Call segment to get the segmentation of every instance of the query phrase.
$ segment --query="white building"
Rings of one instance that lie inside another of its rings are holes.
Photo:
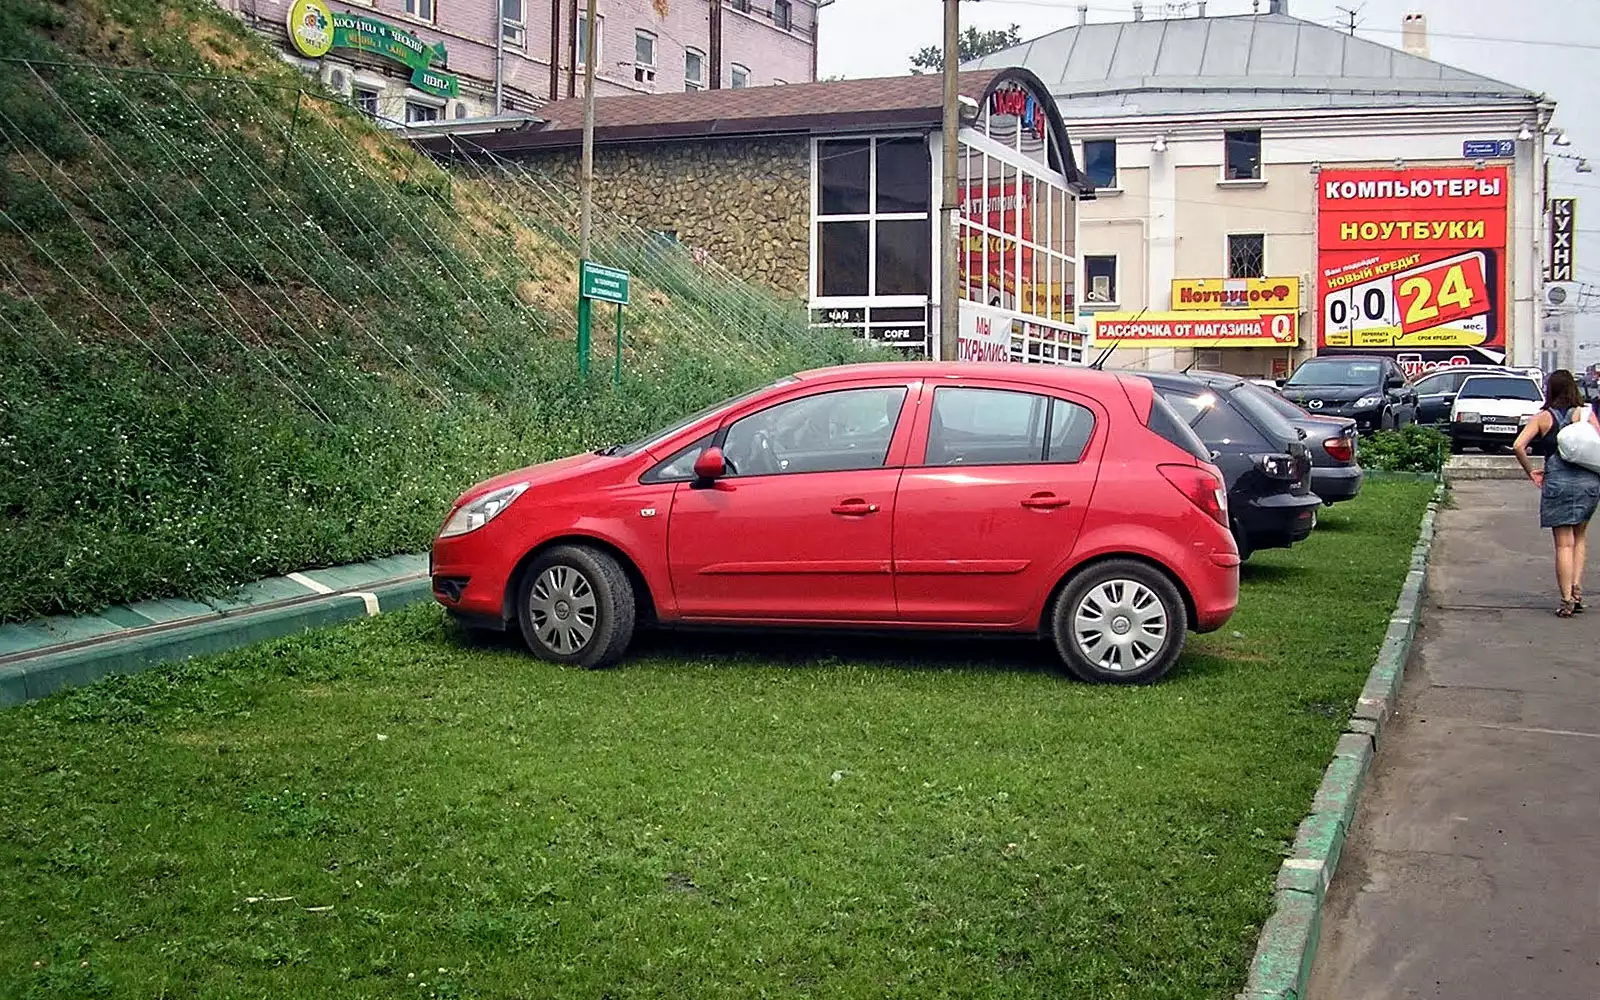
[[[1277,377],[1314,352],[1358,351],[1395,354],[1411,370],[1504,356],[1519,364],[1538,364],[1541,344],[1546,150],[1554,104],[1540,94],[1429,60],[1421,18],[1408,15],[1406,52],[1288,15],[1287,0],[1274,0],[1269,13],[1254,15],[1080,24],[990,55],[973,66],[1026,66],[1051,90],[1097,195],[1082,205],[1083,309],[1095,313],[1096,342],[1120,344],[1112,364],[1156,368],[1200,367]]]

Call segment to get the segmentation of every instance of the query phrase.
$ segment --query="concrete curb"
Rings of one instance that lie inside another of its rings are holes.
[[[315,572],[314,585],[322,589],[302,596],[233,604],[225,608],[205,607],[205,613],[127,628],[85,638],[63,635],[64,641],[7,656],[0,664],[0,709],[42,698],[65,688],[87,685],[111,674],[132,673],[177,660],[224,651],[402,607],[431,599],[431,580],[426,574],[382,575],[393,565],[379,561]],[[336,587],[322,581],[332,579],[344,584]]]
[[[1358,798],[1386,724],[1393,714],[1419,618],[1438,511],[1446,486],[1440,481],[1425,512],[1404,583],[1378,655],[1307,816],[1300,825],[1289,857],[1282,863],[1275,887],[1274,911],[1262,928],[1244,992],[1237,995],[1238,1000],[1303,1000],[1319,942],[1323,905],[1354,816]]]

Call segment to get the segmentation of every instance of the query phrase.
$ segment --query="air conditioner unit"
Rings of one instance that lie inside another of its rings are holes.
[[[348,96],[351,90],[351,78],[349,72],[345,69],[333,66],[327,66],[324,71],[324,81],[330,90],[340,95]]]
[[[1578,305],[1579,291],[1576,283],[1570,282],[1550,282],[1545,284],[1543,291],[1543,302],[1548,312],[1559,313],[1575,311]]]

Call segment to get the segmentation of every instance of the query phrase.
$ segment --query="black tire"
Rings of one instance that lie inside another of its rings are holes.
[[[593,669],[611,666],[624,655],[636,628],[637,601],[631,582],[615,558],[602,551],[582,545],[560,545],[538,555],[522,575],[516,593],[516,613],[525,643],[534,655],[547,661]]]
[[[1110,560],[1087,567],[1072,578],[1058,596],[1051,613],[1051,634],[1062,664],[1075,677],[1093,683],[1147,684],[1162,678],[1176,662],[1185,644],[1188,624],[1185,605],[1175,585],[1164,573],[1146,564],[1131,560]],[[1108,647],[1100,658],[1094,657],[1087,646],[1091,630],[1076,629],[1074,622],[1108,620],[1105,632],[1095,633],[1107,639],[1114,633],[1128,636],[1130,640],[1109,639],[1117,654]],[[1135,638],[1135,628],[1151,639],[1152,607],[1158,603],[1161,625],[1159,646],[1147,646]],[[1108,657],[1127,663],[1126,669],[1108,665]],[[1148,615],[1142,622],[1130,621],[1131,615],[1141,613]],[[1117,631],[1118,620],[1127,623],[1122,631]],[[1117,602],[1106,606],[1111,597]]]

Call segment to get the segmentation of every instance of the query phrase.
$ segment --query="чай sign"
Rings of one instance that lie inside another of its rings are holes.
[[[584,261],[580,271],[580,297],[624,305],[629,304],[630,286],[630,276],[627,271]]]
[[[1569,282],[1573,280],[1574,268],[1575,199],[1569,198],[1551,199],[1550,273],[1549,280],[1553,282]]]

